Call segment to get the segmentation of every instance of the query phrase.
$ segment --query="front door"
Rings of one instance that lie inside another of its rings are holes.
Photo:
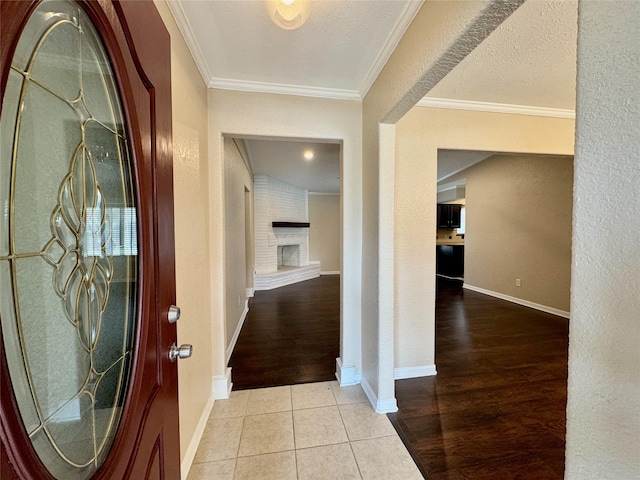
[[[24,0],[2,2],[1,8],[0,219],[0,303],[1,479],[178,479],[180,462],[177,404],[177,368],[169,351],[176,340],[175,319],[167,313],[175,301],[170,66],[170,39],[153,1]]]

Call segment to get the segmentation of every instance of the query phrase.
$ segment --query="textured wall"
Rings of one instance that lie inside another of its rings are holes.
[[[573,177],[573,162],[571,157],[516,155],[495,155],[461,173],[466,181],[465,284],[518,298],[566,312],[569,311]],[[515,285],[515,278],[521,279],[521,288]]]
[[[574,121],[570,119],[554,118],[416,107],[401,119],[396,126],[395,197],[395,328],[395,367],[415,367],[435,364],[434,304],[435,300],[436,174],[438,148],[451,149],[569,155],[573,154]]]
[[[179,392],[181,453],[183,458],[196,432],[197,424],[211,396],[213,322],[210,302],[211,280],[209,266],[209,239],[208,235],[209,211],[207,136],[207,90],[168,8],[163,1],[157,1],[156,5],[171,36],[174,173],[177,301],[182,310],[182,317],[177,325],[179,343],[192,343],[194,348],[193,358],[179,364]]]
[[[247,259],[247,251],[252,249],[251,238],[246,229],[247,208],[250,216],[252,206],[251,197],[247,198],[245,191],[253,192],[253,180],[239,151],[233,139],[224,138],[224,164],[225,224],[225,305],[226,337],[225,350],[229,345],[243,314],[246,300],[246,290],[250,285],[247,276],[247,264],[251,259]],[[249,199],[249,205],[244,204]]]
[[[570,480],[640,479],[640,241],[640,48],[640,3],[635,1],[603,2],[599,0],[582,0],[579,8],[578,64],[572,287],[569,353],[569,391],[567,411],[566,478]]]
[[[224,254],[221,246],[224,234],[222,225],[223,209],[221,192],[222,186],[222,134],[241,136],[273,136],[286,138],[329,139],[342,142],[343,154],[341,173],[343,196],[343,264],[341,290],[341,356],[343,364],[353,366],[357,371],[361,370],[360,350],[361,286],[362,203],[361,130],[361,104],[353,101],[331,100],[269,94],[237,92],[211,89],[209,93],[209,135],[210,169],[209,173],[210,203],[210,231],[211,265],[213,278],[212,299],[215,318],[223,319],[220,274],[224,260]],[[226,364],[225,355],[218,356],[214,345],[214,374],[223,375]],[[214,336],[214,342],[223,342],[224,337]],[[223,320],[214,320],[214,330],[219,323]]]
[[[340,195],[327,195],[309,194],[308,198],[310,227],[309,231],[310,239],[310,261],[321,261],[321,272],[340,272],[340,247],[341,243],[340,228]]]
[[[470,1],[461,2],[427,1],[420,10],[363,101],[363,239],[363,298],[362,302],[363,324],[363,383],[378,399],[381,408],[393,409],[395,404],[393,376],[394,286],[393,234],[394,200],[393,186],[395,130],[385,127],[396,122],[463,58],[521,4],[520,0]]]

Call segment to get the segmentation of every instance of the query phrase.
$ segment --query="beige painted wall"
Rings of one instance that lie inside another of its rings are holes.
[[[247,298],[246,289],[251,286],[247,276],[248,266],[252,264],[253,257],[247,258],[249,252],[253,252],[252,232],[254,224],[250,221],[247,230],[247,217],[252,219],[253,201],[253,179],[234,140],[230,138],[224,138],[224,184],[225,226],[224,230],[225,238],[225,299],[226,343],[225,347],[228,358],[231,354],[229,347],[235,335],[237,339],[237,329],[245,312]],[[244,194],[248,191],[249,195]]]
[[[395,349],[395,368],[421,367],[435,365],[435,321],[434,310],[435,300],[436,186],[437,152],[439,148],[488,151],[519,152],[564,155],[571,155],[573,151],[574,120],[568,119],[415,107],[396,124],[395,193],[395,323],[394,327]],[[466,199],[468,209],[469,200],[468,195]]]
[[[179,343],[192,343],[195,350],[191,359],[178,363],[179,385],[180,442],[184,476],[185,458],[194,454],[199,439],[198,424],[211,406],[212,352],[212,316],[210,303],[206,299],[210,297],[211,285],[209,266],[209,208],[207,129],[207,89],[165,2],[159,0],[155,3],[171,36],[174,173],[174,188],[177,302],[181,309],[182,316],[177,325]],[[188,457],[186,463],[191,464]]]
[[[308,196],[308,206],[310,227],[309,232],[310,261],[321,261],[321,272],[340,272],[340,246],[341,242],[340,229],[340,195],[319,195],[310,193]]]
[[[395,304],[394,259],[394,156],[396,138],[394,124],[408,111],[463,58],[517,8],[519,2],[507,2],[500,0],[478,1],[471,0],[463,2],[426,1],[423,5],[363,101],[363,239],[362,331],[363,387],[378,412],[394,411],[397,407],[394,392],[394,308]],[[429,170],[433,169],[433,198],[435,198],[435,159],[433,165],[422,164],[415,178],[432,178]],[[429,283],[416,285],[414,289],[429,298]],[[420,158],[421,153],[430,154],[421,150],[412,150],[413,158]],[[433,302],[423,312],[430,316],[433,310]]]
[[[569,312],[573,175],[573,157],[518,155],[495,155],[471,167],[452,179],[466,178],[465,284],[521,299],[565,312]],[[521,288],[515,285],[515,278],[521,279]]]
[[[271,137],[317,139],[327,139],[343,142],[343,159],[341,167],[341,178],[343,191],[341,221],[343,226],[341,301],[341,361],[354,375],[361,370],[361,270],[362,260],[360,247],[362,243],[362,172],[361,163],[362,133],[361,122],[362,106],[360,102],[210,89],[208,97],[209,119],[209,143],[210,237],[212,282],[211,299],[213,308],[214,352],[214,376],[224,375],[226,367],[224,344],[226,337],[223,306],[224,233],[223,176],[223,135],[242,137]]]
[[[602,2],[598,0],[581,0],[579,7],[578,43],[577,115],[571,309],[565,479],[570,480],[640,479],[640,270],[640,143],[637,138],[640,127],[640,3],[632,1]]]
[[[207,173],[204,86],[164,2],[155,1],[172,36],[176,204],[178,300],[186,313],[178,328],[179,339],[196,344],[194,358],[180,366],[180,411],[182,452],[193,436],[194,419],[204,412],[211,385],[211,355],[216,375],[224,375],[223,267],[222,132],[290,136],[345,138],[343,224],[353,221],[356,226],[345,231],[343,246],[343,296],[351,294],[355,302],[343,305],[343,316],[359,318],[361,289],[363,321],[362,354],[372,392],[384,400],[394,396],[389,364],[393,365],[393,323],[393,319],[394,266],[393,249],[394,193],[394,130],[379,122],[397,122],[493,25],[501,22],[505,12],[481,13],[484,5],[510,5],[505,1],[426,2],[363,104],[340,102],[251,94],[212,91],[209,97],[210,120],[209,165]],[[640,235],[637,152],[638,83],[633,80],[638,68],[640,8],[636,2],[615,2],[619,9],[599,0],[582,0],[579,15],[578,121],[576,158],[573,269],[566,479],[636,478],[639,474],[640,431],[635,420],[640,414],[638,323],[640,276],[638,243],[628,239]],[[467,142],[452,125],[448,116],[429,113],[420,136],[404,138],[399,148],[418,158],[416,176],[422,176],[422,189],[431,176],[438,147],[479,149],[475,142]],[[348,348],[347,361],[359,359],[360,325],[347,319],[342,335],[355,339],[354,349]],[[430,130],[440,131],[440,138],[459,140],[443,146],[428,143]],[[519,140],[533,152],[540,137],[535,133]],[[211,209],[207,219],[206,189],[202,181],[207,174]],[[484,132],[481,122],[464,133]],[[435,200],[434,190],[416,201]],[[626,215],[618,215],[622,204],[630,208]],[[552,140],[557,136],[553,129],[544,131]],[[192,219],[201,220],[194,233]],[[210,270],[205,266],[210,246]],[[364,271],[358,254],[362,246]],[[556,147],[566,150],[563,139]],[[611,235],[623,229],[627,235]],[[315,127],[317,113],[322,119]],[[365,176],[360,178],[364,162]]]

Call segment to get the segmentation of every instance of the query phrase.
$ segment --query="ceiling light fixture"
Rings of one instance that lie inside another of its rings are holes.
[[[310,13],[310,0],[264,0],[264,4],[268,14],[274,24],[286,30],[290,30],[297,29],[305,23]]]
[[[311,151],[309,150],[304,152],[304,157],[306,160],[310,160],[314,158],[314,153]]]

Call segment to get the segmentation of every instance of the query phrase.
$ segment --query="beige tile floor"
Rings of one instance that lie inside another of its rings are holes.
[[[336,381],[232,392],[229,399],[216,401],[188,476],[188,480],[316,480],[410,480],[423,478],[387,417],[374,412],[360,386],[340,387]]]

